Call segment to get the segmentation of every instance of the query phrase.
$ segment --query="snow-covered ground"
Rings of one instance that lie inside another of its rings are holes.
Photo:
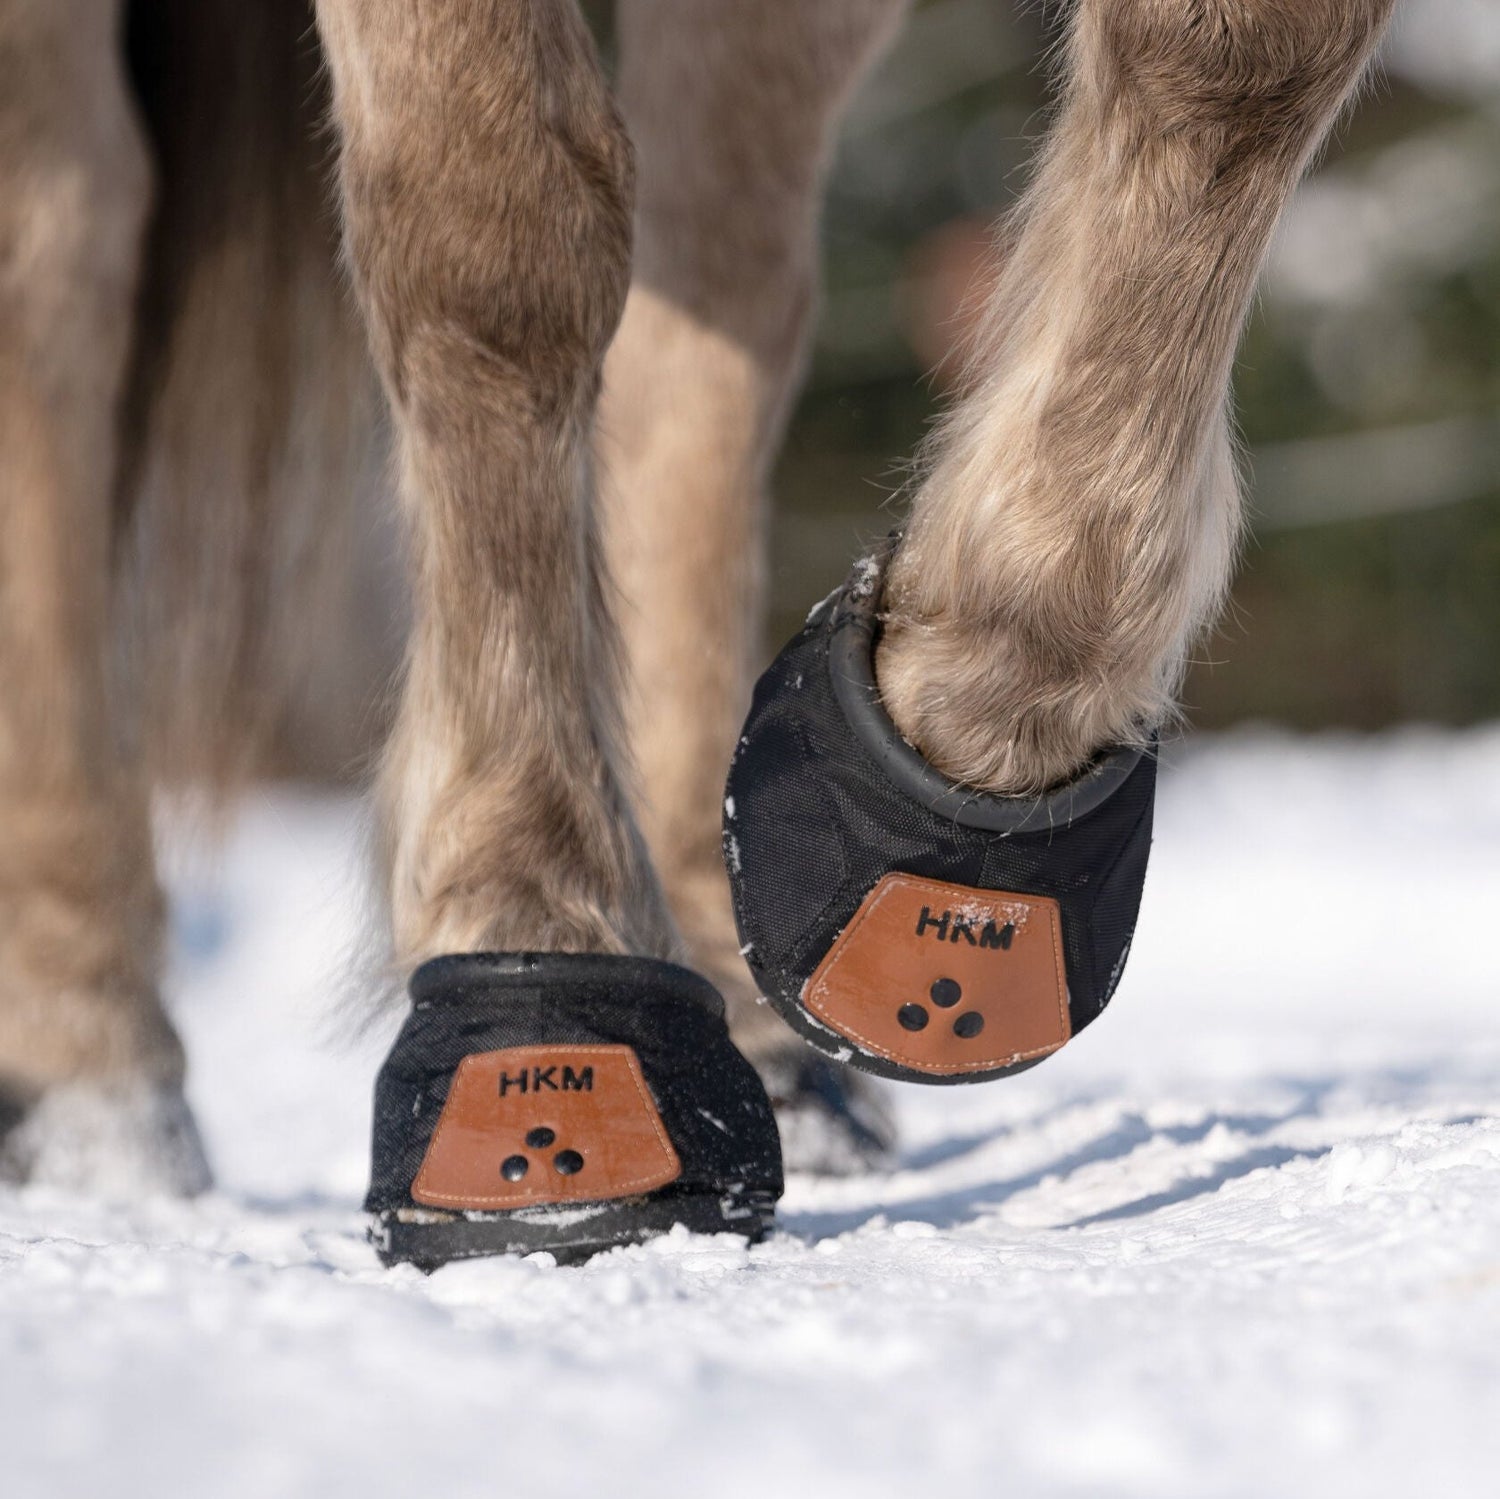
[[[539,1260],[382,1272],[367,1247],[357,1209],[376,1039],[338,1043],[326,1010],[358,935],[359,816],[350,804],[276,792],[251,801],[217,880],[182,875],[175,999],[193,1058],[193,1092],[221,1184],[205,1201],[109,1208],[35,1189],[0,1194],[0,1490],[9,1499],[621,1495],[960,1495],[1318,1496],[1495,1495],[1500,1480],[1500,730],[1362,741],[1240,735],[1173,754],[1137,950],[1112,1012],[1064,1053],[1023,1078],[978,1090],[902,1090],[905,1153],[897,1171],[842,1183],[793,1180],[776,1238],[758,1249],[683,1236],[565,1270]]]

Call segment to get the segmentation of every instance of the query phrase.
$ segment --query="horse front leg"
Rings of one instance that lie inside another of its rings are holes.
[[[355,280],[397,429],[412,542],[416,618],[408,674],[383,778],[395,955],[409,976],[413,1007],[377,1081],[369,1210],[383,1257],[430,1266],[475,1254],[542,1250],[573,1258],[684,1226],[760,1237],[782,1183],[774,1119],[758,1078],[730,1042],[719,997],[707,981],[669,961],[676,940],[653,869],[629,811],[619,749],[615,638],[594,519],[590,456],[601,363],[627,295],[631,248],[632,156],[573,0],[464,0],[394,7],[383,0],[320,0],[319,21],[332,64],[347,239]]]
[[[750,962],[777,1010],[815,1046],[887,1077],[935,1083],[1005,1077],[1054,1053],[1105,1010],[1125,966],[1145,878],[1156,777],[1151,742],[1168,714],[1186,650],[1225,588],[1240,518],[1227,411],[1230,363],[1256,275],[1286,197],[1365,67],[1393,0],[1080,0],[1071,17],[1060,115],[1007,235],[965,393],[936,436],[900,542],[863,564],[762,678],[731,772],[729,867]]]
[[[969,388],[938,433],[886,582],[878,677],[885,704],[909,740],[954,781],[1000,793],[1034,793],[1069,778],[1104,745],[1139,739],[1169,716],[1187,650],[1224,595],[1241,518],[1227,407],[1232,358],[1254,284],[1283,205],[1366,67],[1394,0],[1082,0],[1068,35],[1060,112],[1034,180],[1006,228],[985,323],[969,368]]]
[[[390,7],[372,0],[321,0],[317,13],[334,80],[344,224],[356,288],[394,417],[411,547],[415,619],[402,698],[381,781],[396,962],[404,970],[435,954],[491,948],[668,954],[673,931],[627,804],[618,748],[615,640],[595,534],[590,447],[601,362],[624,305],[631,255],[632,157],[573,0],[464,0],[446,5]]]

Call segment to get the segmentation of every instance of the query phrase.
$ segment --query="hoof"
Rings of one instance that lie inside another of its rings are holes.
[[[476,954],[437,958],[418,969],[411,981],[413,1009],[376,1081],[372,1182],[365,1207],[373,1216],[372,1240],[385,1263],[408,1262],[429,1270],[456,1258],[546,1250],[566,1262],[659,1235],[680,1224],[696,1232],[732,1232],[757,1241],[768,1230],[783,1183],[780,1149],[769,1101],[752,1068],[729,1041],[720,997],[704,979],[676,965],[638,958],[555,954]]]
[[[10,1122],[0,1141],[0,1177],[14,1181],[57,1187],[115,1201],[164,1196],[193,1197],[211,1186],[211,1175],[195,1121],[177,1084],[137,1081],[63,1083],[48,1088],[27,1106],[9,1105]]]
[[[847,1176],[888,1167],[894,1159],[897,1132],[892,1112],[879,1086],[866,1076],[797,1045],[795,1051],[760,1064],[758,1070],[770,1096],[781,1138],[785,1170],[821,1176]]]
[[[1118,982],[1133,934],[1150,846],[1155,784],[1154,753],[1125,747],[1101,754],[1078,780],[1040,797],[1002,798],[970,791],[943,778],[904,740],[881,706],[873,674],[880,567],[867,563],[823,606],[762,677],[728,778],[724,846],[743,951],[766,998],[799,1034],[828,1056],[886,1078],[929,1083],[980,1082],[1024,1070],[1056,1051],[1103,1012]]]

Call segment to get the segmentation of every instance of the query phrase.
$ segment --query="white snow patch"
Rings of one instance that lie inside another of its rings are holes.
[[[840,584],[811,608],[805,619],[805,626],[811,626],[824,613],[838,595],[843,585]]]
[[[880,563],[875,558],[867,556],[856,561],[852,570],[849,591],[852,598],[862,600],[872,596],[880,580]]]
[[[589,1205],[578,1207],[548,1206],[521,1209],[515,1214],[518,1219],[528,1222],[544,1222],[550,1227],[566,1227],[589,1221],[607,1211],[605,1207],[597,1205]]]
[[[991,920],[1002,926],[1008,922],[1019,932],[1027,925],[1033,906],[1020,902],[975,898],[955,900],[945,904],[943,910],[963,924],[978,927]]]

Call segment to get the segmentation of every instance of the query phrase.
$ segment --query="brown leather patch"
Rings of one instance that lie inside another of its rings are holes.
[[[624,1045],[562,1045],[521,1047],[470,1055],[461,1061],[411,1193],[415,1202],[438,1207],[500,1210],[637,1195],[663,1186],[680,1176],[682,1166],[647,1087],[635,1051]]]
[[[803,996],[806,1009],[831,1029],[870,1052],[918,1072],[945,1075],[988,1070],[1043,1056],[1065,1045],[1071,1034],[1059,907],[1051,898],[979,890],[894,872],[876,884],[808,982]]]

